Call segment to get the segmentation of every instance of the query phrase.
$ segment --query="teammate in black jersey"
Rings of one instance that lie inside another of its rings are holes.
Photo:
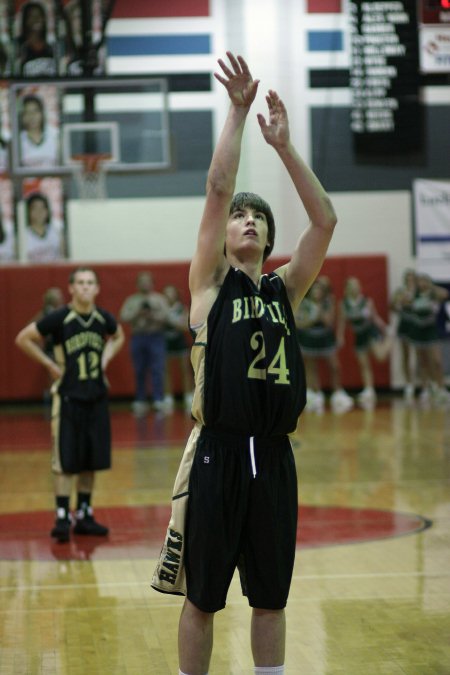
[[[286,108],[276,92],[270,89],[266,97],[269,119],[257,116],[264,140],[274,148],[287,170],[310,221],[299,240],[289,263],[264,276],[261,265],[273,249],[275,227],[270,205],[253,193],[240,193],[233,198],[245,122],[260,82],[253,80],[245,60],[228,52],[229,65],[219,59],[222,74],[214,74],[228,92],[231,106],[208,172],[206,201],[190,274],[191,307],[190,323],[196,337],[191,356],[197,382],[192,409],[196,422],[176,480],[183,485],[183,472],[189,475],[185,533],[170,528],[152,584],[164,592],[184,592],[175,586],[181,565],[185,567],[187,594],[179,624],[179,661],[181,674],[204,675],[208,670],[212,648],[214,612],[224,607],[234,569],[239,568],[243,590],[252,608],[251,643],[255,667],[275,673],[284,673],[285,637],[285,607],[289,590],[295,554],[298,503],[295,462],[287,434],[294,431],[305,401],[305,384],[293,313],[321,268],[336,222],[334,209],[320,182],[299,156],[290,140]],[[173,503],[173,511],[184,495],[179,493]]]
[[[108,528],[95,521],[91,504],[95,471],[111,468],[111,450],[110,427],[105,372],[109,363],[123,345],[124,337],[123,330],[110,313],[94,305],[99,288],[96,272],[89,268],[78,268],[69,277],[69,291],[72,297],[71,303],[26,326],[17,336],[16,343],[26,354],[46,367],[54,381],[52,411],[52,470],[55,475],[56,519],[51,535],[61,542],[69,541],[71,524],[70,501],[73,475],[77,475],[77,507],[75,515],[74,532],[78,534],[103,536],[108,534]],[[43,338],[51,335],[54,346],[54,361],[43,349]]]

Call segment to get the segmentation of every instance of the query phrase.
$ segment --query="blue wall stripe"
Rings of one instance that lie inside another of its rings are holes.
[[[435,243],[450,242],[450,236],[448,235],[427,235],[425,236],[419,236],[418,238],[419,242],[424,243]]]
[[[343,32],[339,30],[323,30],[319,31],[307,31],[308,51],[343,51]]]
[[[210,35],[204,34],[191,34],[187,35],[164,35],[132,36],[112,36],[107,39],[108,56],[140,56],[163,55],[176,55],[207,54],[211,53],[211,42]]]

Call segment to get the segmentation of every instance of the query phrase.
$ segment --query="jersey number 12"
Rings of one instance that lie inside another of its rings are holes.
[[[77,359],[78,369],[78,377],[81,381],[89,379],[97,379],[99,376],[99,366],[100,358],[98,353],[94,351],[90,351],[86,353],[81,353]]]

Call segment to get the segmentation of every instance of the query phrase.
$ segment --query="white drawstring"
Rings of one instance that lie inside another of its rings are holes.
[[[254,479],[256,476],[256,466],[254,450],[254,437],[250,437],[250,456],[252,468],[253,476]]]

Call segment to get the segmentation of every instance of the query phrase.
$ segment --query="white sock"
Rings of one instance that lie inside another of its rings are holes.
[[[179,671],[179,675],[189,675],[185,673],[180,670]],[[208,673],[205,673],[205,675],[208,675]]]
[[[284,665],[280,665],[282,666],[270,667],[256,667],[255,665],[254,672],[255,674],[264,675],[284,675]]]

